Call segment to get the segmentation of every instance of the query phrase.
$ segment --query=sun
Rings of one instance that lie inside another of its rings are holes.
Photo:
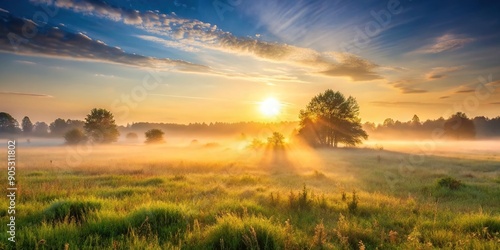
[[[272,117],[276,116],[280,113],[281,109],[281,103],[277,100],[275,98],[269,97],[260,103],[260,110],[265,116]]]

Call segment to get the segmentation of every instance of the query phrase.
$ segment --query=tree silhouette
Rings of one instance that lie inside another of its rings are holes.
[[[394,126],[395,123],[393,119],[391,118],[386,118],[383,123],[383,126],[386,127]]]
[[[62,135],[68,130],[68,126],[67,122],[63,119],[62,118],[58,118],[55,120],[49,126],[51,135],[57,135],[59,136]]]
[[[267,138],[267,144],[273,148],[275,149],[282,148],[283,148],[285,143],[285,139],[284,135],[278,132],[273,132],[271,136]]]
[[[86,140],[87,139],[84,133],[81,129],[75,128],[66,132],[64,135],[65,140],[67,144],[77,144]]]
[[[146,132],[145,133],[146,139],[145,143],[151,144],[152,143],[163,143],[164,141],[163,137],[164,133],[162,130],[158,129],[151,129]]]
[[[411,125],[416,126],[417,126],[421,125],[420,118],[415,114],[412,119],[411,121]]]
[[[19,124],[17,120],[13,118],[10,114],[4,112],[0,112],[0,133],[14,133],[19,132]]]
[[[28,134],[30,134],[33,130],[33,124],[28,116],[25,116],[22,121],[22,127],[23,133]]]
[[[472,120],[467,117],[465,113],[459,112],[451,116],[444,124],[445,135],[454,139],[460,140],[463,139],[474,139],[476,132],[475,126]]]
[[[105,109],[99,109],[93,108],[90,113],[85,119],[84,129],[87,135],[93,142],[100,143],[109,143],[117,141],[119,134],[114,118],[111,112],[110,112]]]
[[[361,143],[361,139],[365,139],[368,137],[366,133],[362,128],[359,116],[359,107],[355,99],[350,96],[346,99],[343,94],[329,89],[313,98],[306,107],[305,110],[301,110],[299,115],[301,128],[299,132],[306,140],[314,145],[333,147],[337,147],[339,142],[351,146]]]
[[[48,131],[49,127],[45,122],[36,122],[34,126],[34,134],[41,136],[46,136],[48,135]]]

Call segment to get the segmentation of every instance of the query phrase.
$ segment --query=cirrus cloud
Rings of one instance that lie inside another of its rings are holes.
[[[459,49],[463,47],[467,44],[475,40],[471,38],[459,38],[455,35],[451,34],[445,34],[435,39],[434,43],[431,44],[424,47],[419,50],[418,51],[418,52],[428,54],[435,54],[443,52],[448,51]]]
[[[12,92],[0,91],[0,95],[8,95],[21,96],[36,97],[49,98],[53,98],[53,96],[45,94],[32,93],[16,92]]]
[[[465,68],[465,66],[456,66],[452,67],[438,67],[432,68],[429,72],[425,74],[425,78],[428,80],[434,80],[443,78],[447,77],[449,73],[455,72]]]

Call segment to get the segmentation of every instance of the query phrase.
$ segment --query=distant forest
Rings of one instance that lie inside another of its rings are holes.
[[[435,139],[432,137],[441,137],[441,139],[491,139],[500,137],[500,116],[495,118],[489,118],[482,116],[478,116],[471,119],[464,114],[459,112],[446,119],[442,117],[434,120],[427,120],[422,122],[416,114],[412,119],[406,122],[395,121],[391,118],[387,118],[383,123],[378,125],[368,122],[364,123],[363,128],[369,135],[371,139]]]
[[[421,121],[416,114],[410,121],[402,122],[388,118],[381,124],[367,122],[363,124],[363,128],[368,134],[370,139],[432,139],[435,134],[444,134],[440,139],[491,139],[500,137],[500,117],[492,118],[481,116],[469,118],[464,113],[458,113],[447,119],[441,117],[434,120]],[[297,133],[299,122],[276,122],[272,123],[250,122],[224,123],[226,122],[180,124],[170,123],[157,123],[139,122],[117,127],[123,137],[130,132],[142,134],[146,131],[152,129],[160,129],[164,131],[166,136],[198,135],[217,136],[237,135],[260,136],[266,136],[274,131],[279,131],[287,136]],[[21,136],[51,137],[55,138],[63,136],[65,132],[75,128],[83,129],[84,121],[59,118],[48,124],[44,122],[32,122],[28,116],[24,117],[20,123],[9,114],[4,112],[0,112],[0,137],[6,137],[14,135]]]

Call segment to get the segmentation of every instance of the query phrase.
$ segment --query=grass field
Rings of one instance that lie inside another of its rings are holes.
[[[214,145],[194,147],[140,146],[127,145],[91,147],[92,152],[76,153],[63,147],[35,148],[19,148],[17,154],[17,166],[16,244],[10,244],[4,231],[1,235],[0,249],[116,249],[437,249],[498,249],[500,244],[500,162],[496,159],[491,160],[436,156],[415,157],[407,154],[373,149],[307,150],[303,149],[265,150],[239,149]],[[8,199],[4,196],[0,201],[1,224],[5,227],[8,222]],[[7,172],[3,170],[0,178],[6,180]],[[0,162],[6,162],[5,154],[1,154]]]

